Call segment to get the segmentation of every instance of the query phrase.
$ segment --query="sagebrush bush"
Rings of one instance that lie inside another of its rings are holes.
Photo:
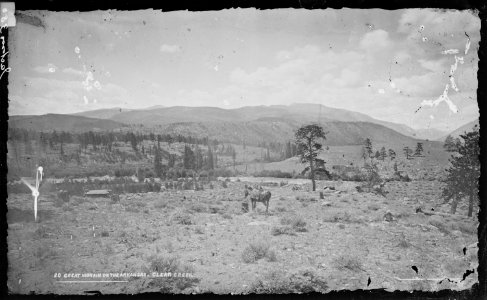
[[[271,235],[275,236],[280,235],[296,235],[294,229],[288,226],[274,226],[271,230]]]
[[[307,231],[306,227],[305,229],[306,223],[302,217],[300,216],[294,215],[290,215],[292,216],[287,216],[283,217],[280,219],[280,223],[283,225],[290,225],[292,229],[293,229],[298,232],[303,232]]]
[[[154,204],[154,205],[155,208],[160,209],[165,208],[169,205],[168,204],[165,200],[160,200],[158,201]]]
[[[178,257],[173,256],[154,255],[148,258],[149,264],[149,270],[152,272],[178,274],[194,274],[194,268],[188,265],[182,264]],[[175,277],[174,275],[169,277],[155,278],[148,284],[152,287],[158,287],[162,293],[179,293],[188,288],[194,287],[200,280],[195,277]]]
[[[359,259],[353,256],[346,254],[345,255],[341,255],[333,259],[333,264],[335,268],[342,271],[344,270],[348,270],[356,272],[363,270],[362,264]]]
[[[174,223],[184,225],[190,225],[194,224],[194,221],[192,219],[191,215],[181,210],[176,210],[172,215],[171,219],[172,223]]]
[[[253,263],[260,259],[265,258],[267,258],[269,262],[270,261],[275,261],[277,260],[276,255],[274,251],[270,249],[270,245],[266,243],[260,242],[254,242],[249,245],[243,250],[242,255],[242,260],[246,263]]]
[[[279,270],[277,271],[272,271],[267,273],[263,276],[252,283],[247,292],[249,293],[264,294],[277,294],[300,293],[306,293],[315,292],[324,293],[328,290],[328,286],[324,278],[318,275],[312,270],[302,270],[288,275],[283,271]]]
[[[208,207],[202,203],[192,203],[188,209],[189,211],[193,211],[199,213],[207,212],[208,211]]]

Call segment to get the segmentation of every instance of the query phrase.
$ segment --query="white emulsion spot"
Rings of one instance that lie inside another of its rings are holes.
[[[93,102],[95,105],[97,103],[97,99],[94,99]]]
[[[448,94],[449,84],[446,84],[443,94],[439,96],[436,100],[424,100],[421,102],[421,106],[427,106],[434,107],[438,106],[441,102],[446,102],[449,107],[449,108],[453,113],[457,113],[458,109],[454,103],[449,99]]]
[[[393,89],[397,88],[396,87],[395,83],[391,81],[390,84],[391,88]]]
[[[76,46],[74,51],[75,51],[76,54],[80,54],[80,48],[77,46]]]
[[[471,44],[470,39],[471,38],[468,38],[465,48],[465,54],[466,56],[468,52]]]
[[[385,90],[383,89],[379,89],[378,92],[380,94],[385,94]]]
[[[434,118],[434,117],[435,116],[431,115],[429,116],[432,121]]]
[[[94,83],[94,87],[99,90],[101,89],[101,86],[99,81],[95,81]]]
[[[449,50],[445,50],[441,52],[441,53],[445,55],[450,54],[458,54],[459,52],[459,50],[457,49],[447,49]]]
[[[84,102],[86,106],[88,103],[88,98],[85,96],[83,96]]]

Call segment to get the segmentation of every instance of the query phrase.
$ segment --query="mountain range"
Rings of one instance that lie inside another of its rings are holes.
[[[163,107],[157,106],[146,109],[141,109],[137,110],[117,108],[96,110],[77,113],[73,115],[107,119],[127,124],[143,124],[147,126],[161,125],[173,123],[188,122],[246,122],[271,118],[290,120],[301,122],[328,122],[332,121],[353,122],[367,122],[382,125],[392,129],[404,135],[420,139],[437,139],[447,133],[436,130],[415,130],[405,125],[375,119],[365,114],[347,110],[327,107],[319,104],[294,104],[287,106],[283,105],[261,106],[251,106],[234,109],[225,109],[213,107],[184,107],[180,106],[168,107]]]
[[[113,108],[87,111],[69,115],[49,114],[38,116],[10,116],[9,126],[41,130],[76,131],[99,130],[113,130],[127,126],[142,125],[148,130],[155,128],[157,132],[215,138],[222,141],[238,143],[245,141],[249,144],[254,144],[264,141],[285,141],[293,138],[294,130],[303,124],[320,123],[328,133],[327,138],[327,145],[348,145],[361,144],[364,137],[368,137],[377,143],[410,144],[422,139],[439,140],[447,134],[445,132],[430,130],[417,131],[405,125],[375,119],[365,114],[347,110],[332,108],[317,104],[293,104],[288,106],[282,105],[245,107],[233,109],[225,109],[213,107],[191,107],[175,106],[171,107],[155,106],[144,109],[133,109]]]

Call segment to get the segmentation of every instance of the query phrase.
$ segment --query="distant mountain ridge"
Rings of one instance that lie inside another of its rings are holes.
[[[61,131],[79,132],[94,131],[100,130],[101,131],[108,131],[118,129],[125,125],[112,120],[105,119],[91,118],[81,116],[77,116],[60,114],[47,114],[42,116],[33,115],[11,116],[10,115],[8,123],[9,127],[20,128],[39,131],[48,131],[52,130]]]
[[[479,119],[476,119],[460,127],[439,139],[440,141],[444,141],[448,135],[453,136],[451,137],[456,138],[458,137],[466,132],[469,132],[473,130],[474,126],[480,126],[479,123]]]
[[[81,112],[74,115],[108,119],[127,124],[142,124],[146,126],[162,125],[166,124],[184,122],[246,122],[258,120],[264,118],[277,118],[297,121],[316,122],[329,122],[333,121],[352,122],[366,122],[383,125],[409,137],[428,139],[437,139],[446,133],[439,131],[417,131],[403,124],[399,124],[375,119],[365,114],[342,109],[332,108],[320,104],[300,103],[299,104],[262,106],[250,106],[233,109],[226,109],[214,107],[186,107],[180,106],[164,107],[156,106],[146,109],[124,109],[118,108]]]

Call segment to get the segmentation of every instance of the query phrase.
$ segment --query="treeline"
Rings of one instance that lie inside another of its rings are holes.
[[[159,143],[163,142],[168,143],[182,143],[196,145],[211,145],[215,146],[221,143],[215,139],[210,140],[208,137],[198,138],[189,136],[162,134],[131,132],[95,132],[91,131],[80,133],[76,133],[61,131],[42,132],[18,128],[9,128],[8,133],[8,139],[12,141],[21,142],[25,143],[27,147],[34,141],[43,147],[49,147],[54,148],[60,145],[70,143],[75,143],[80,145],[82,149],[87,149],[90,145],[95,150],[102,146],[110,152],[115,142],[119,142],[130,143],[134,151],[142,151],[140,145],[142,141],[147,140]]]
[[[397,155],[394,149],[390,149],[386,150],[385,146],[378,150],[373,150],[372,142],[370,138],[366,138],[363,145],[362,150],[361,156],[364,160],[369,159],[384,160],[389,157],[390,161],[396,159]],[[414,157],[422,157],[424,152],[423,143],[417,142],[414,152],[408,145],[403,148],[403,152],[406,158],[407,159],[411,159]]]

